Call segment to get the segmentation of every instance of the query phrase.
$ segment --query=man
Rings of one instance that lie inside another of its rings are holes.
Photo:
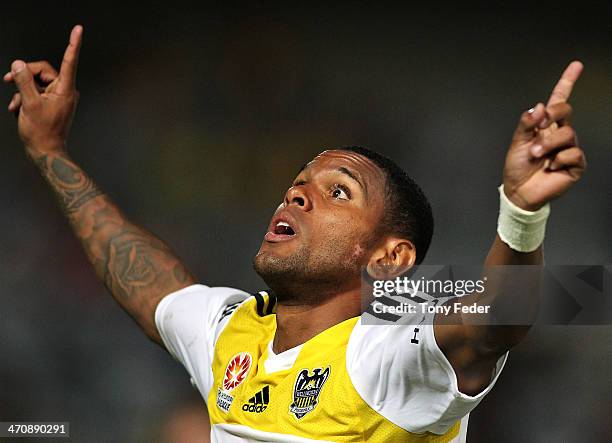
[[[8,108],[18,115],[18,130],[26,151],[56,195],[63,210],[98,274],[114,297],[151,339],[163,346],[184,365],[207,402],[214,440],[225,442],[250,441],[298,442],[315,441],[428,442],[463,441],[469,413],[492,388],[503,366],[508,350],[525,336],[527,326],[492,327],[471,325],[459,314],[451,326],[436,320],[423,323],[418,340],[413,340],[413,328],[364,325],[361,319],[361,270],[365,268],[371,276],[397,276],[422,262],[432,237],[433,221],[430,206],[419,187],[392,161],[363,147],[341,148],[322,152],[299,172],[274,215],[253,265],[271,290],[252,295],[236,289],[203,286],[164,242],[131,222],[67,154],[66,141],[78,97],[75,80],[83,29],[77,25],[72,31],[59,73],[46,62],[14,61],[4,81],[15,83],[18,89]],[[484,265],[541,264],[544,230],[549,209],[548,202],[564,193],[580,178],[586,163],[569,122],[571,110],[566,101],[583,68],[577,61],[567,67],[546,105],[540,103],[522,115],[505,159],[498,232]]]

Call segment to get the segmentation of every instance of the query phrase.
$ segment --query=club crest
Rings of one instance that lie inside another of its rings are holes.
[[[310,412],[317,406],[319,396],[324,384],[328,378],[330,373],[329,365],[324,371],[323,368],[316,368],[311,372],[307,369],[302,369],[299,373],[295,381],[293,392],[293,401],[288,410],[298,419],[303,418],[306,414]]]

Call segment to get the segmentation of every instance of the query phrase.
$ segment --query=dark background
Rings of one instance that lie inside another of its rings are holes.
[[[230,3],[216,7],[186,8],[177,3],[70,5],[69,3],[4,5],[0,17],[0,65],[8,71],[12,59],[48,59],[58,65],[73,23],[85,25],[78,84],[82,96],[70,139],[70,152],[129,215],[168,241],[207,285],[229,285],[251,290],[263,287],[250,265],[272,213],[299,167],[322,149],[339,145],[365,145],[393,157],[421,184],[433,204],[437,225],[427,264],[481,264],[495,233],[499,185],[505,152],[520,113],[547,98],[560,73],[573,58],[583,61],[586,68],[571,100],[575,110],[574,124],[589,161],[589,171],[580,183],[552,207],[545,246],[548,264],[603,264],[612,262],[611,209],[609,170],[612,165],[612,37],[608,12],[604,7],[520,4],[516,7],[413,7],[372,6],[358,2],[328,7]],[[177,410],[190,406],[204,410],[183,369],[159,348],[148,341],[99,284],[45,186],[23,153],[11,113],[0,117],[0,304],[0,420],[70,420],[74,441],[117,442],[179,441],[179,437],[163,437]],[[536,328],[513,352],[495,389],[470,416],[469,442],[612,442],[612,355],[612,327],[557,327]],[[13,87],[3,87],[0,100],[8,105]]]

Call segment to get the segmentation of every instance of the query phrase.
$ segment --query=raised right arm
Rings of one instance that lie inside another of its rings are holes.
[[[82,27],[76,26],[72,31],[59,74],[46,62],[25,63],[21,61],[12,62],[11,72],[3,78],[7,82],[15,82],[19,91],[9,105],[9,110],[18,113],[18,130],[28,155],[33,161],[57,198],[61,210],[68,220],[85,251],[97,274],[120,305],[133,317],[148,336],[155,341],[162,344],[155,322],[155,310],[160,300],[166,295],[195,283],[195,278],[166,244],[149,232],[129,221],[111,200],[78,165],[73,162],[66,151],[66,140],[79,95],[75,88],[76,67],[82,36]],[[44,89],[35,85],[34,74],[45,85]]]
[[[121,306],[134,318],[149,337],[162,344],[154,320],[155,309],[161,298],[170,293],[195,283],[195,279],[180,260],[166,244],[149,232],[129,221],[107,195],[103,193],[81,168],[76,165],[65,153],[37,155],[33,158],[41,173],[56,195],[60,208],[68,219],[75,234],[81,243],[98,276]]]

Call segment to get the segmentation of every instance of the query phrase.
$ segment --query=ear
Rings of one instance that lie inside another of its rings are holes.
[[[414,245],[410,240],[391,237],[385,240],[379,247],[374,250],[367,265],[367,272],[372,277],[380,280],[391,279],[401,275],[408,271],[415,264],[416,258],[416,249]]]

